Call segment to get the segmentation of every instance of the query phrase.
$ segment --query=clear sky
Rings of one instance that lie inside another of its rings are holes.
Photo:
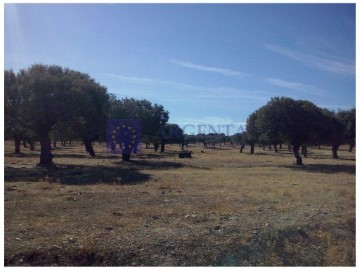
[[[5,4],[5,68],[17,71],[36,63],[59,65],[87,73],[119,98],[127,97],[144,98],[163,105],[170,113],[170,122],[180,124],[235,125],[231,132],[236,132],[239,126],[245,122],[249,114],[267,102],[273,96],[284,96],[312,101],[319,106],[334,110],[355,108],[355,4],[152,4]]]

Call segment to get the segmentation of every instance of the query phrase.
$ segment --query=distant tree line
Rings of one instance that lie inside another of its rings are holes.
[[[87,74],[55,65],[47,65],[35,64],[28,68],[20,70],[16,75],[12,70],[5,70],[4,75],[5,139],[13,139],[15,143],[15,153],[20,153],[21,142],[28,143],[33,151],[35,146],[35,141],[39,141],[41,149],[39,166],[54,167],[53,161],[52,146],[56,148],[56,142],[61,142],[77,140],[81,140],[90,156],[96,156],[93,146],[94,141],[104,141],[106,137],[106,120],[119,118],[126,119],[140,119],[143,123],[143,135],[145,142],[154,144],[156,152],[159,145],[162,153],[165,149],[165,143],[170,140],[169,129],[175,130],[177,126],[176,137],[177,141],[183,141],[183,132],[176,124],[168,124],[169,114],[162,105],[154,104],[147,100],[125,99],[117,99],[115,95],[108,93],[107,88],[97,82]]]
[[[184,139],[186,144],[191,143],[195,143],[202,144],[204,147],[209,148],[216,148],[216,145],[220,146],[225,145],[229,143],[229,144],[233,145],[232,141],[230,136],[229,136],[224,133],[209,133],[207,134],[203,133],[199,133],[195,135],[184,134]]]

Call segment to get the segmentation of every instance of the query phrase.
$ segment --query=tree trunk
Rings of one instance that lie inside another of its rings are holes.
[[[240,153],[242,153],[245,146],[246,145],[241,145],[240,149]]]
[[[165,150],[165,140],[162,140],[161,143],[161,147],[160,151],[162,154]]]
[[[35,141],[31,140],[29,141],[30,149],[31,151],[35,151]]]
[[[293,148],[294,155],[296,159],[296,165],[303,165],[301,155],[300,157],[299,152],[300,146],[298,145],[294,145]]]
[[[332,155],[334,159],[338,159],[339,158],[337,153],[339,146],[340,145],[333,145],[332,148]]]
[[[307,157],[307,147],[306,146],[302,146],[301,148],[301,152],[304,157]]]
[[[53,155],[51,152],[51,141],[49,135],[49,133],[47,133],[45,134],[40,135],[40,144],[41,148],[40,159],[40,163],[37,165],[40,166],[47,167],[47,168],[55,166],[54,165],[52,161],[53,157]]]
[[[254,146],[252,143],[250,146],[250,153],[253,154],[254,154]]]
[[[90,140],[84,140],[85,147],[86,151],[90,154],[91,157],[94,157],[96,155],[93,148],[92,141]]]
[[[349,152],[353,152],[352,151],[355,145],[353,144],[349,144]]]
[[[155,143],[154,145],[154,149],[157,153],[158,147],[159,146],[158,143]]]
[[[279,147],[279,149],[282,149],[282,144],[280,144]]]
[[[28,148],[26,141],[27,140],[23,140],[23,146],[24,148]]]
[[[14,138],[15,144],[15,154],[20,154],[20,149],[21,139],[16,137]]]
[[[274,145],[274,149],[277,154],[278,152],[277,145],[275,143]]]
[[[291,145],[288,145],[288,151],[291,152],[292,152],[291,147]]]
[[[125,161],[130,161],[131,154],[124,154],[123,152],[122,156],[122,160]]]
[[[56,148],[57,146],[57,141],[55,139],[53,142],[53,148]]]

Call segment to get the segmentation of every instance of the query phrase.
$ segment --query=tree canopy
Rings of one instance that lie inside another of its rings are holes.
[[[266,104],[250,115],[247,121],[247,126],[246,135],[248,144],[253,145],[256,141],[260,141],[275,145],[280,143],[285,142],[293,146],[293,151],[298,165],[302,165],[302,159],[299,153],[299,147],[306,145],[314,145],[323,143],[332,144],[333,157],[337,159],[337,150],[340,144],[346,141],[355,144],[355,110],[347,112],[340,112],[336,114],[325,109],[321,109],[311,102],[304,100],[295,100],[285,97],[274,97]]]
[[[92,79],[89,75],[54,65],[50,66],[37,64],[32,66],[27,69],[20,70],[16,75],[11,71],[5,71],[6,80],[5,83],[5,115],[9,128],[11,123],[16,123],[14,130],[20,131],[24,129],[33,131],[38,137],[40,142],[41,148],[40,161],[39,165],[49,167],[53,166],[51,148],[50,133],[58,127],[68,127],[76,131],[78,136],[83,138],[85,142],[88,140],[92,141],[98,138],[104,133],[104,127],[106,120],[108,104],[108,96],[106,88],[101,86]]]

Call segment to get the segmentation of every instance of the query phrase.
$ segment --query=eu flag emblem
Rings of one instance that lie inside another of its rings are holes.
[[[129,154],[133,153],[136,154],[141,152],[142,130],[142,124],[140,120],[136,119],[109,119],[107,122],[107,135],[106,133],[107,140],[107,144],[108,148],[111,153],[122,154]]]

